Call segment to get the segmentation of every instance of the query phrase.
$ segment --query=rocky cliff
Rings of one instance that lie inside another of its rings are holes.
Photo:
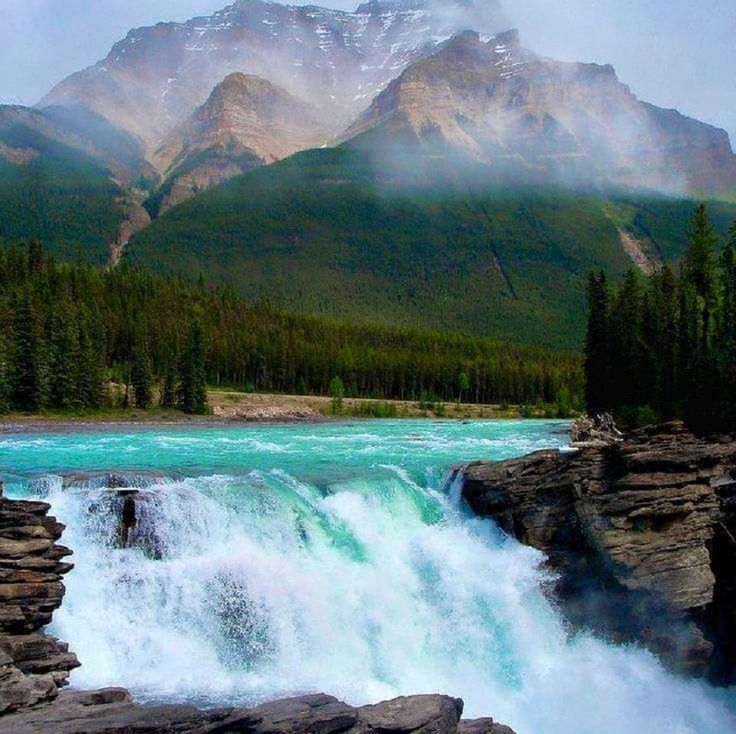
[[[206,103],[196,110],[188,120],[169,134],[154,156],[156,166],[168,176],[162,188],[161,204],[158,213],[194,195],[201,190],[261,165],[272,163],[298,151],[323,145],[330,137],[318,119],[318,111],[263,78],[233,72],[216,86]]]
[[[519,541],[544,551],[559,574],[556,590],[568,615],[575,624],[592,627],[620,641],[640,641],[677,669],[731,684],[736,676],[736,443],[729,439],[707,440],[693,436],[679,422],[637,432],[620,443],[570,452],[545,451],[505,462],[470,465],[464,472],[463,495],[476,514],[492,518]]]
[[[57,543],[65,527],[47,515],[50,506],[39,502],[11,501],[3,497],[0,484],[0,715],[38,705],[56,698],[60,687],[65,686],[71,670],[79,665],[76,656],[68,651],[68,646],[43,632],[44,626],[50,623],[53,613],[61,604],[65,592],[61,577],[73,567],[62,560],[72,552]]]
[[[65,595],[62,577],[74,567],[62,560],[72,552],[58,543],[65,527],[49,515],[48,503],[12,500],[3,497],[0,483],[0,730],[5,734],[147,734],[248,732],[252,734],[481,734],[515,734],[510,728],[496,723],[491,719],[461,720],[463,700],[441,695],[422,695],[399,698],[379,704],[353,707],[325,694],[306,695],[249,708],[221,707],[204,711],[185,704],[136,704],[126,689],[111,688],[95,691],[63,690],[71,670],[81,665],[68,646],[43,632]]]

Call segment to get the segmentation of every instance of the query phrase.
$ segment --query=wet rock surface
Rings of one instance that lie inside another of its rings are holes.
[[[547,554],[550,564],[560,572],[556,590],[567,616],[575,625],[591,627],[615,640],[642,642],[676,670],[709,677],[717,682],[732,683],[736,678],[736,444],[730,438],[704,439],[692,435],[680,422],[638,431],[617,444],[586,447],[576,452],[542,451],[511,461],[472,464],[464,472],[463,495],[476,514],[494,519],[507,533]]]
[[[440,695],[425,695],[401,698],[370,706],[352,707],[331,696],[316,694],[277,701],[250,708],[220,708],[203,711],[188,705],[140,705],[133,702],[129,692],[123,689],[105,689],[91,692],[65,691],[51,704],[43,708],[9,716],[2,720],[3,732],[10,734],[87,734],[144,732],[152,734],[168,732],[217,733],[244,732],[258,734],[515,734],[510,728],[493,723],[492,719],[460,722],[463,705],[462,700]]]

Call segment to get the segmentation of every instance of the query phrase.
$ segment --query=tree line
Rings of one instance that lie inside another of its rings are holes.
[[[736,221],[732,227],[725,243],[720,243],[704,203],[695,210],[687,235],[688,247],[676,271],[666,264],[645,280],[632,268],[618,288],[611,288],[603,272],[590,274],[588,286],[589,313],[585,350],[586,405],[589,413],[612,412],[627,425],[635,425],[676,418],[683,418],[697,431],[736,431]]]
[[[36,411],[42,409],[92,410],[109,406],[147,408],[155,403],[193,413],[207,411],[205,385],[250,391],[329,395],[332,380],[340,378],[346,398],[464,400],[469,402],[526,404],[583,401],[582,365],[579,355],[506,344],[462,335],[344,323],[284,312],[263,301],[248,303],[229,286],[210,288],[178,279],[162,277],[124,264],[108,270],[86,264],[59,264],[34,241],[0,245],[0,408],[5,411]]]

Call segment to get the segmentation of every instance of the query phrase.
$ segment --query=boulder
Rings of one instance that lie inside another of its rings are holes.
[[[544,552],[559,575],[555,589],[569,618],[577,625],[597,628],[615,640],[643,643],[676,669],[729,684],[736,676],[736,501],[736,444],[727,439],[707,439],[694,436],[679,421],[634,433],[621,441],[589,445],[577,451],[544,451],[504,462],[471,464],[463,472],[463,496],[478,515],[491,518],[515,538]]]

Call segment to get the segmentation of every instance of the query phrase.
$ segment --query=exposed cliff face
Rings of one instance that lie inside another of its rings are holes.
[[[736,185],[736,160],[726,133],[673,112],[642,103],[618,79],[612,67],[592,64],[563,63],[537,57],[520,46],[516,32],[509,32],[487,39],[468,31],[447,42],[433,54],[412,64],[375,99],[368,110],[341,136],[345,141],[367,135],[384,146],[397,138],[433,154],[460,154],[498,170],[525,171],[565,183],[613,183],[674,192],[707,192],[732,191]]]
[[[495,519],[501,527],[521,541],[542,550],[561,573],[557,589],[573,622],[602,629],[616,639],[641,641],[677,668],[697,675],[708,674],[723,682],[732,682],[736,673],[736,483],[736,442],[710,442],[693,436],[679,423],[659,428],[638,432],[625,441],[605,448],[587,448],[577,452],[538,452],[527,457],[499,463],[470,465],[464,473],[463,495],[477,514]]]
[[[0,484],[0,715],[45,703],[55,698],[60,687],[66,684],[70,671],[79,665],[76,656],[68,651],[68,646],[43,632],[43,627],[51,621],[53,611],[61,605],[64,589],[61,579],[73,566],[62,560],[72,552],[57,543],[65,527],[48,515],[49,505],[38,502],[11,501],[2,497],[2,488]]]
[[[373,0],[352,13],[311,6],[292,6],[258,0],[240,0],[209,17],[195,18],[184,23],[164,23],[131,31],[101,62],[62,81],[43,101],[42,105],[83,106],[142,140],[151,154],[163,138],[205,101],[215,85],[235,70],[264,78],[324,111],[338,128],[343,127],[369,103],[373,96],[411,62],[440,40],[463,28],[491,24],[495,31],[507,26],[495,0],[483,3],[461,2],[450,13],[446,2]]]
[[[295,152],[324,144],[329,136],[315,109],[264,79],[234,72],[216,87],[205,104],[196,110],[186,122],[171,133],[156,152],[154,160],[159,170],[164,171],[167,179],[162,188],[162,200],[159,212],[194,195],[198,191],[256,167],[277,161]]]

